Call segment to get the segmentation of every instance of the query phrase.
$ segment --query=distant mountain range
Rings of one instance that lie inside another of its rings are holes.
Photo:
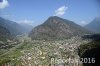
[[[84,27],[87,29],[97,33],[100,33],[100,18],[95,18],[94,20]]]
[[[1,16],[0,19],[0,41],[5,41],[6,43],[7,39],[11,39],[18,35],[21,35],[25,33],[29,33],[32,29],[33,27],[31,25],[23,24],[25,23],[21,24],[17,23],[3,18]]]
[[[0,26],[4,27],[5,28],[10,31],[11,35],[13,36],[20,35],[24,33],[28,33],[33,27],[29,26],[30,25],[26,25],[22,24],[24,25],[20,24],[19,24],[15,22],[5,19],[1,17],[0,18]],[[29,28],[28,29],[28,27],[29,27]],[[26,30],[26,28],[27,28],[27,29]]]
[[[72,21],[71,21],[64,19],[61,18],[56,16],[51,16],[53,17],[50,17],[42,24],[34,28],[29,35],[29,37],[31,37],[33,39],[42,39],[47,40],[51,39],[49,40],[56,39],[60,39],[69,38],[73,36],[78,36],[86,34],[89,34],[90,32],[82,27],[76,24]]]

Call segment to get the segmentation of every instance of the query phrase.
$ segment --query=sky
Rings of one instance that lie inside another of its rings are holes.
[[[94,18],[99,17],[100,13],[99,15],[99,4],[98,6],[99,3],[95,1],[97,0],[0,0],[0,17],[2,17],[19,23],[24,23],[29,24],[35,26],[36,26],[43,23],[46,19],[47,20],[48,17],[53,16],[59,16],[59,17],[67,19],[73,21],[78,24],[82,26],[83,26],[91,22]]]

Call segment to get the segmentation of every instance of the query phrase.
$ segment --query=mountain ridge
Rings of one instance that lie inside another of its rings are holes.
[[[85,26],[85,28],[91,31],[98,33],[100,33],[100,28],[99,30],[100,26],[100,17],[96,17],[95,19],[90,22],[90,23]]]
[[[4,18],[0,17],[0,26],[2,26],[9,30],[13,37],[14,36],[20,35],[24,33],[28,33],[29,31],[29,29],[27,29],[26,30],[26,25],[22,25],[16,22],[12,21],[9,20]],[[27,27],[28,28],[28,25]]]
[[[53,39],[60,39],[69,38],[73,36],[76,36],[88,33],[89,31],[76,24],[72,21],[67,20],[56,16],[52,16],[50,17],[42,24],[34,28],[29,35],[29,37],[31,37],[33,39],[46,39],[44,40]]]

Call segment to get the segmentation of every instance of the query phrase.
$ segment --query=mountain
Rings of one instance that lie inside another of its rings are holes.
[[[5,28],[1,26],[0,27],[0,41],[7,41],[5,40],[12,38],[9,36],[11,36],[10,32],[8,32],[10,31]]]
[[[73,36],[79,36],[84,34],[88,34],[89,32],[89,31],[76,24],[72,21],[71,21],[64,19],[61,18],[56,16],[52,16],[50,17],[42,24],[36,27],[30,32],[29,37],[31,37],[33,39],[41,39],[45,40],[60,39],[69,38]]]
[[[94,20],[87,25],[86,24],[85,28],[94,32],[100,33],[100,18],[95,18]]]
[[[26,26],[23,26],[15,22],[5,19],[1,17],[0,18],[0,26],[4,27],[9,30],[12,36],[20,35],[24,33],[28,33],[26,32],[30,29],[26,29]]]

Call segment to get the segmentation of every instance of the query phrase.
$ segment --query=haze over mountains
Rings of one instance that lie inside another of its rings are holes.
[[[5,42],[10,39],[10,40],[18,35],[21,35],[26,33],[26,34],[30,32],[32,30],[33,26],[29,25],[22,23],[24,24],[21,24],[8,20],[4,18],[0,17],[0,41],[4,41]]]
[[[42,24],[34,28],[30,34],[28,35],[33,39],[47,39],[45,40],[52,39],[62,39],[69,38],[73,36],[78,36],[86,34],[89,34],[90,32],[82,27],[76,24],[72,21],[71,21],[64,19],[61,18],[56,16],[51,16],[53,17],[50,17]]]
[[[20,35],[24,33],[27,33],[34,27],[27,25],[22,24],[24,25],[20,24],[19,24],[15,22],[5,19],[1,17],[0,18],[0,26],[4,27],[9,30],[12,36]],[[29,27],[29,28],[28,29],[28,27]],[[27,28],[27,29],[26,30],[26,28]]]
[[[98,18],[100,17],[96,18],[91,22],[87,25],[84,27],[87,29],[97,33],[100,33],[100,18]]]
[[[23,23],[20,24],[9,20],[5,19],[1,17],[0,18],[0,33],[2,36],[0,37],[5,37],[7,38],[9,36],[14,36],[21,35],[25,33],[29,33],[29,37],[31,37],[33,39],[44,39],[42,40],[47,39],[45,40],[51,39],[49,40],[54,39],[62,39],[69,38],[73,36],[81,36],[85,34],[90,34],[91,32],[89,31],[98,32],[99,32],[100,19],[99,18],[95,18],[91,23],[85,26],[85,28],[81,27],[81,26],[76,24],[72,21],[68,20],[55,16],[52,16],[50,17],[42,24],[34,28],[31,26]],[[33,30],[31,29],[33,28]]]

